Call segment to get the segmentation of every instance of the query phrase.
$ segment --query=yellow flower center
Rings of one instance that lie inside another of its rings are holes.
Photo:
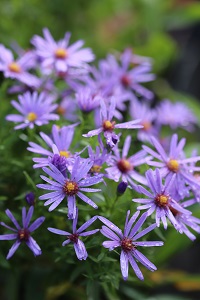
[[[97,165],[93,165],[90,170],[90,173],[99,173],[102,167],[102,166]]]
[[[157,195],[155,199],[157,205],[163,207],[163,206],[167,206],[168,204],[169,197],[165,195],[161,194],[159,195]]]
[[[167,164],[168,169],[173,172],[176,172],[174,173],[178,172],[179,168],[179,164],[177,160],[171,159],[170,159]]]
[[[103,122],[103,130],[106,131],[113,131],[115,123],[116,122],[111,122],[108,120],[107,120]]]
[[[133,167],[130,162],[126,159],[120,159],[122,160],[118,161],[117,166],[119,170],[123,173],[126,173],[133,169]]]
[[[58,48],[55,52],[55,54],[56,58],[60,59],[64,59],[67,58],[68,54],[66,49],[62,48]]]
[[[70,152],[66,151],[59,151],[61,157],[62,156],[67,158],[70,157]]]
[[[30,112],[27,116],[27,120],[31,122],[34,122],[37,118],[37,114],[33,113],[35,112]]]
[[[15,62],[11,62],[13,63],[10,63],[8,67],[10,71],[16,73],[20,73],[21,72],[21,68],[20,65]]]
[[[77,194],[78,190],[78,186],[76,182],[70,181],[66,181],[63,187],[64,192],[68,195],[71,196]]]

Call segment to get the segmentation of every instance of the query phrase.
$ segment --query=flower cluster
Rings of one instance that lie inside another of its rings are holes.
[[[193,153],[191,157],[186,157],[184,150],[186,139],[175,133],[170,137],[163,138],[163,127],[167,126],[172,129],[182,128],[192,132],[197,124],[197,119],[191,110],[183,103],[173,103],[168,100],[160,101],[156,106],[152,102],[155,93],[145,86],[157,77],[152,73],[152,60],[136,55],[129,48],[117,57],[111,54],[100,61],[97,67],[90,65],[95,57],[90,48],[83,48],[84,42],[80,40],[70,45],[70,33],[66,33],[63,39],[55,41],[48,29],[44,28],[42,37],[36,35],[31,39],[32,49],[27,52],[22,52],[15,60],[12,51],[0,44],[0,70],[6,78],[10,78],[14,84],[8,91],[19,99],[11,101],[11,113],[5,119],[18,124],[13,129],[26,132],[27,154],[33,161],[33,173],[39,172],[41,179],[46,183],[35,183],[35,192],[26,194],[26,203],[30,206],[27,214],[24,206],[22,210],[22,227],[7,208],[6,213],[16,228],[11,227],[2,222],[0,224],[14,233],[0,235],[0,240],[16,240],[7,256],[7,260],[13,255],[21,243],[25,242],[35,256],[41,255],[41,249],[31,235],[44,221],[45,217],[39,217],[29,226],[34,210],[42,209],[52,227],[59,213],[64,213],[67,220],[64,226],[72,226],[72,232],[66,231],[62,224],[56,227],[61,228],[48,227],[48,231],[64,237],[63,246],[73,244],[76,255],[79,260],[86,260],[88,256],[87,249],[87,237],[84,245],[82,238],[101,234],[110,240],[103,241],[103,246],[111,251],[115,249],[121,249],[120,258],[121,273],[124,280],[128,280],[128,268],[129,262],[138,279],[143,280],[143,275],[138,266],[138,262],[151,271],[156,271],[156,266],[139,249],[163,245],[163,241],[149,241],[145,236],[158,227],[162,227],[166,230],[170,227],[194,240],[195,236],[190,230],[200,233],[200,220],[193,215],[189,207],[200,201],[200,183],[198,173],[200,169],[196,164],[200,160],[200,156]],[[126,217],[124,232],[116,225],[113,215],[118,215],[118,222],[122,214]],[[123,209],[118,209],[118,199],[128,190],[131,195],[124,200]],[[97,228],[86,231],[89,226],[99,226],[100,222],[104,224],[101,229]],[[42,201],[49,209],[50,214],[43,208]],[[37,126],[42,126],[42,131],[37,132]],[[96,248],[100,245],[94,242]],[[71,251],[69,246],[66,251]],[[145,229],[141,229],[144,223]],[[144,214],[139,215],[144,210]]]

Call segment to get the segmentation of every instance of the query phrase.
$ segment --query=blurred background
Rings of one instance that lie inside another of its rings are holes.
[[[186,102],[194,110],[200,120],[200,31],[200,1],[184,0],[79,0],[74,1],[64,0],[1,0],[0,19],[0,42],[8,47],[17,43],[27,50],[30,46],[29,42],[34,34],[42,35],[42,28],[48,27],[56,40],[63,38],[66,31],[70,31],[72,35],[71,42],[81,39],[85,40],[86,46],[91,47],[96,55],[97,59],[103,58],[110,52],[114,53],[130,47],[136,54],[153,57],[153,70],[157,75],[157,79],[152,85],[157,99],[167,98]],[[119,299],[144,299],[153,300],[200,299],[200,237],[193,244],[187,237],[182,236],[177,239],[178,234],[174,231],[167,232],[165,247],[160,248],[159,255],[154,261],[158,267],[158,271],[150,275],[147,283],[138,283],[136,290],[132,283],[122,283],[118,292]],[[68,283],[65,279],[65,267],[53,270],[51,265],[41,269],[38,264],[22,272],[19,263],[12,271],[3,257],[0,257],[2,270],[0,274],[0,300],[27,300],[100,299],[116,300],[113,293],[108,291],[97,298],[96,294],[98,286],[91,287],[86,291],[84,286],[78,286]],[[200,149],[195,141],[198,136],[190,136],[191,143],[188,151],[194,146]],[[195,216],[200,217],[200,209],[198,205],[195,209]]]

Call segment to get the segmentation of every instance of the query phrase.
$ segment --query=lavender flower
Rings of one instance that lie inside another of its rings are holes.
[[[187,195],[188,197],[188,189],[185,184],[198,188],[200,188],[200,184],[191,173],[195,171],[200,171],[200,167],[196,167],[190,164],[200,160],[200,156],[193,157],[189,158],[185,158],[185,155],[183,151],[183,148],[185,144],[185,138],[181,139],[178,144],[178,134],[173,134],[170,144],[170,149],[168,155],[165,151],[157,139],[154,137],[151,138],[152,143],[158,152],[156,152],[147,146],[143,146],[143,149],[148,153],[154,157],[159,160],[159,162],[151,160],[147,162],[149,165],[154,166],[160,168],[161,174],[169,180],[175,174],[175,180],[174,185],[175,183],[177,193],[183,198]]]
[[[99,95],[94,93],[94,91],[88,87],[80,87],[75,94],[75,97],[77,104],[81,111],[85,112],[89,112],[93,110],[99,106],[101,101],[103,101],[102,97]]]
[[[109,108],[107,108],[105,103],[103,100],[101,103],[101,120],[102,124],[100,128],[93,130],[89,131],[87,134],[83,134],[84,137],[91,137],[99,134],[104,131],[104,136],[106,139],[107,143],[111,148],[115,146],[119,139],[114,133],[114,129],[132,129],[141,128],[144,126],[137,124],[141,121],[140,120],[136,120],[118,124],[117,125],[115,121],[111,121],[114,115],[116,105],[116,101],[115,98],[112,98],[111,101]],[[116,138],[116,141],[112,140]]]
[[[9,78],[16,79],[30,87],[38,87],[40,84],[40,80],[35,76],[27,72],[27,70],[33,67],[33,61],[35,60],[34,53],[30,51],[25,53],[19,58],[16,60],[14,60],[14,57],[11,51],[3,46],[4,45],[0,45],[0,71],[4,72],[4,77]]]
[[[28,143],[31,146],[26,149],[37,154],[39,154],[46,157],[38,158],[39,157],[33,158],[33,161],[37,164],[34,164],[33,168],[39,168],[50,165],[49,164],[49,162],[53,163],[59,160],[59,161],[63,166],[63,161],[66,161],[66,164],[68,164],[70,158],[73,156],[69,150],[70,145],[71,145],[74,134],[75,127],[78,123],[75,124],[61,127],[61,128],[55,125],[52,126],[52,137],[50,137],[44,133],[40,131],[40,135],[43,140],[51,150],[44,148],[41,146],[33,142]],[[60,158],[57,157],[60,156]]]
[[[107,164],[111,167],[106,168],[106,172],[108,173],[108,177],[111,179],[115,180],[117,182],[120,180],[127,182],[133,183],[132,180],[133,179],[143,184],[147,184],[145,177],[135,170],[134,168],[147,163],[151,158],[151,156],[146,156],[145,152],[146,151],[142,150],[129,157],[127,157],[131,144],[131,136],[127,136],[124,143],[123,149],[121,155],[119,150],[117,147],[113,149],[114,155],[111,156]]]
[[[134,271],[136,275],[140,280],[144,279],[143,275],[138,266],[135,259],[145,266],[145,267],[151,271],[155,271],[157,269],[155,265],[148,260],[137,248],[142,246],[143,247],[162,246],[164,242],[158,241],[136,241],[151,231],[156,227],[156,224],[153,224],[148,227],[137,233],[143,224],[146,220],[148,214],[143,214],[138,220],[134,226],[133,225],[139,215],[139,212],[136,212],[129,220],[130,210],[127,213],[125,225],[124,229],[124,233],[114,224],[104,217],[99,216],[98,218],[105,224],[100,231],[103,235],[110,239],[109,241],[104,241],[103,246],[111,251],[118,247],[122,247],[121,248],[120,262],[122,275],[124,280],[128,280],[128,264],[129,262]]]
[[[169,125],[172,129],[176,129],[177,127],[181,127],[189,131],[195,130],[194,129],[194,124],[197,124],[197,119],[193,113],[185,104],[181,102],[177,102],[173,103],[171,102],[167,99],[166,99],[161,102],[157,108],[157,118],[158,122],[164,125]],[[173,115],[172,113],[173,110]]]
[[[82,237],[88,236],[94,234],[100,230],[98,229],[97,229],[85,232],[87,231],[85,231],[97,218],[97,216],[92,217],[91,219],[86,222],[78,229],[76,229],[77,225],[78,215],[78,211],[77,209],[75,218],[73,221],[73,228],[72,233],[71,233],[61,230],[54,228],[49,227],[48,230],[53,233],[66,236],[68,238],[62,244],[62,246],[68,245],[69,243],[73,243],[74,248],[76,255],[79,260],[86,260],[88,256],[86,249],[84,244],[79,237],[79,236]]]
[[[39,96],[37,92],[34,92],[32,95],[30,92],[27,92],[23,95],[18,96],[19,102],[18,104],[15,100],[11,101],[12,105],[20,112],[20,116],[19,114],[13,114],[6,116],[6,120],[14,122],[20,122],[21,124],[14,127],[14,129],[21,129],[27,127],[33,129],[34,125],[40,126],[46,124],[48,124],[50,120],[58,120],[59,116],[51,112],[56,109],[57,105],[56,104],[52,104],[52,99],[49,95],[48,97],[43,91]]]
[[[43,168],[43,171],[57,181],[54,181],[42,175],[41,174],[41,178],[49,184],[38,184],[37,187],[48,190],[52,190],[53,192],[48,193],[39,197],[40,200],[48,200],[45,202],[45,206],[51,204],[49,211],[53,210],[62,202],[65,197],[67,197],[68,205],[68,218],[73,220],[76,216],[76,196],[97,210],[98,206],[94,202],[81,192],[97,192],[102,190],[99,189],[87,188],[102,181],[103,174],[99,174],[95,176],[87,178],[86,179],[87,175],[93,164],[93,162],[88,159],[81,161],[80,157],[76,157],[70,176],[67,179],[54,165],[50,164],[51,170],[47,168]]]
[[[150,169],[145,173],[149,188],[151,189],[151,193],[142,186],[137,186],[137,192],[144,194],[147,198],[132,199],[134,200],[132,201],[143,204],[136,209],[140,210],[147,209],[148,215],[151,215],[155,210],[156,214],[155,218],[157,226],[160,226],[160,221],[162,221],[164,228],[167,229],[167,221],[166,216],[176,229],[180,231],[180,228],[171,210],[176,210],[176,211],[187,215],[188,213],[190,216],[191,212],[186,210],[175,200],[173,196],[174,192],[174,188],[175,174],[172,178],[166,179],[164,186],[162,180],[163,178],[158,168],[154,171]]]
[[[10,219],[16,228],[16,229],[7,225],[3,222],[0,222],[0,226],[1,225],[13,231],[15,233],[9,234],[0,235],[0,240],[16,240],[16,241],[10,249],[6,258],[8,259],[11,258],[22,242],[25,242],[28,247],[30,248],[34,255],[35,256],[41,255],[41,250],[39,246],[35,240],[31,237],[31,233],[35,230],[44,222],[45,218],[41,217],[37,219],[30,225],[29,224],[32,217],[34,211],[34,207],[32,205],[29,209],[27,215],[26,213],[26,209],[24,206],[22,209],[22,227],[20,226],[15,218],[8,208],[5,212]]]
[[[47,28],[43,29],[44,38],[36,35],[32,38],[31,43],[35,46],[37,55],[42,61],[42,66],[45,68],[49,68],[54,69],[59,72],[66,73],[69,67],[86,67],[88,62],[94,61],[94,55],[90,48],[81,49],[84,43],[82,40],[80,40],[69,46],[70,32],[66,33],[64,39],[57,42],[54,40],[51,34]]]

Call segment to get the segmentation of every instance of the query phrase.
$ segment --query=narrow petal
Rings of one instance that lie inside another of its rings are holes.
[[[12,246],[9,251],[7,256],[6,259],[10,259],[14,254],[18,248],[21,243],[21,242],[17,240]]]
[[[96,230],[93,230],[85,232],[79,234],[79,236],[87,236],[92,235],[99,231],[99,229],[94,229]]]
[[[120,238],[110,229],[106,226],[102,226],[102,229],[99,231],[106,237],[107,237],[112,240],[116,241],[120,241]]]
[[[147,247],[162,246],[163,246],[164,243],[161,241],[145,241],[143,242],[134,242],[134,245],[138,246]]]
[[[18,235],[19,234],[3,234],[5,235],[0,235],[0,240],[12,240],[17,239]]]
[[[78,192],[77,195],[78,196],[85,202],[94,208],[97,209],[98,207],[94,202],[85,195],[80,192]]]
[[[138,266],[136,262],[131,254],[132,253],[128,253],[128,258],[131,265],[136,275],[140,280],[144,280],[144,277]]]
[[[148,233],[153,230],[157,227],[157,226],[156,222],[155,224],[153,224],[148,227],[140,232],[134,236],[134,241],[135,241],[140,238],[147,234]]]
[[[71,235],[71,233],[61,230],[54,228],[49,227],[47,229],[51,232],[59,235],[63,235],[66,236]]]
[[[136,250],[134,250],[133,254],[138,261],[142,263],[145,267],[151,271],[153,271],[157,270],[156,266],[147,259],[140,251]]]
[[[17,221],[9,209],[8,209],[5,211],[7,215],[13,223],[17,229],[21,229],[21,228],[18,223]]]
[[[98,216],[99,220],[102,222],[108,227],[114,231],[122,238],[123,236],[121,229],[120,229],[110,221],[104,217],[100,216]]]
[[[124,280],[127,280],[128,278],[128,256],[122,249],[120,257],[120,264],[122,275]]]
[[[141,227],[146,220],[146,219],[148,215],[148,213],[143,213],[137,222],[132,229],[129,236],[131,238],[133,238],[135,234]]]
[[[74,243],[74,248],[78,259],[81,260],[86,260],[88,255],[84,244],[81,240],[79,240],[79,238],[77,243]]]
[[[31,227],[28,228],[30,232],[34,231],[35,230],[40,226],[42,226],[40,225],[44,222],[45,218],[46,217],[41,217],[37,219],[29,226]]]
[[[35,240],[30,236],[28,241],[26,243],[27,245],[33,253],[35,257],[36,256],[41,255],[42,253],[42,252],[39,246]]]
[[[86,229],[99,217],[95,216],[93,217],[82,225],[77,231],[77,233],[80,233],[86,230]]]

